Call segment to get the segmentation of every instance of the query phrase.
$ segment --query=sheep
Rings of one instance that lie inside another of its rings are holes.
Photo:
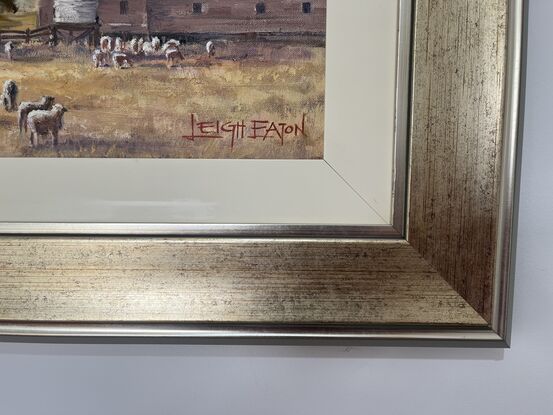
[[[13,60],[13,51],[15,48],[13,42],[9,41],[5,44],[4,49],[5,53],[9,61]]]
[[[141,50],[145,56],[151,56],[155,55],[160,51],[161,47],[161,42],[159,38],[158,37],[154,37],[150,42],[143,42]]]
[[[63,119],[64,113],[68,111],[62,104],[56,104],[49,110],[38,110],[30,112],[27,119],[28,128],[31,132],[30,141],[31,146],[34,147],[38,145],[38,135],[42,136],[50,133],[52,136],[52,141],[54,146],[58,146],[58,139],[59,131],[64,127]]]
[[[95,68],[106,67],[104,66],[109,66],[109,62],[110,54],[111,53],[102,51],[102,50],[97,49],[92,53],[92,58],[94,65]]]
[[[165,43],[162,48],[162,52],[164,52],[164,53],[170,48],[178,48],[180,45],[180,41],[173,39],[171,39]]]
[[[5,110],[9,112],[16,111],[17,109],[17,102],[18,88],[16,83],[12,80],[6,80],[3,86],[3,90],[2,99]]]
[[[151,56],[156,54],[156,50],[152,43],[153,42],[144,42],[143,46],[142,47],[142,52],[143,52],[145,56]]]
[[[100,40],[100,50],[103,52],[107,52],[107,53],[111,52],[112,48],[112,44],[113,42],[111,37],[107,36],[103,36]]]
[[[151,43],[155,51],[159,51],[161,47],[161,42],[159,38],[158,37],[154,37],[151,41]]]
[[[50,110],[54,104],[55,98],[51,96],[43,96],[39,101],[33,102],[22,102],[19,106],[18,117],[18,121],[20,135],[24,129],[27,133],[27,119],[30,112],[40,110]]]
[[[119,52],[120,52],[124,51],[125,47],[125,45],[122,39],[123,38],[117,37],[115,40],[115,42],[114,51]]]
[[[138,39],[135,37],[134,37],[130,40],[129,45],[129,50],[132,52],[136,51],[138,46]]]
[[[140,51],[139,46],[139,41],[136,37],[132,37],[134,38],[130,41],[129,47],[130,53],[131,51],[134,55],[138,55]]]
[[[167,61],[167,66],[169,69],[176,64],[177,61],[181,61],[184,60],[184,57],[178,48],[168,48],[165,52],[166,57]]]
[[[118,52],[112,54],[112,60],[113,64],[116,69],[120,69],[129,68],[133,66],[133,63],[126,53]]]
[[[132,54],[137,55],[141,54],[143,51],[144,40],[143,38],[137,39],[135,36],[131,41],[129,47],[130,52],[132,52]]]
[[[211,57],[215,56],[215,52],[216,48],[215,47],[215,43],[212,41],[208,41],[206,45],[206,49],[209,57]]]

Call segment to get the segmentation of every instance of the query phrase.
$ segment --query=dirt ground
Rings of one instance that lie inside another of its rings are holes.
[[[163,56],[134,59],[134,68],[119,70],[110,67],[95,69],[92,64],[90,50],[84,46],[58,46],[55,50],[41,45],[18,46],[14,61],[0,60],[0,82],[13,78],[20,88],[18,101],[34,101],[45,95],[50,95],[67,108],[58,146],[53,148],[50,138],[44,137],[37,148],[30,148],[28,137],[20,136],[17,127],[17,114],[0,110],[0,157],[32,157],[225,158],[290,159],[323,158],[325,49],[320,47],[271,42],[219,42],[215,58],[207,58],[202,44],[184,45],[184,62],[168,70]],[[207,129],[209,136],[218,135],[222,138],[183,138],[191,135],[191,114],[195,114],[195,120],[222,124],[242,122],[246,123],[245,133],[233,140],[230,132],[214,133]],[[264,138],[247,138],[265,134],[272,121],[282,133],[280,125],[303,126],[299,134],[281,134],[273,130]],[[270,123],[256,125],[262,127],[253,134],[249,129],[252,120],[263,120]]]

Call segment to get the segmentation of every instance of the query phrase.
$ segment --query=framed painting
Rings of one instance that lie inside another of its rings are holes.
[[[508,345],[518,185],[524,58],[525,3],[521,0],[450,1],[438,0],[350,0],[347,4],[333,0],[176,1],[168,0],[27,0],[2,2],[0,18],[2,105],[0,112],[0,335],[5,339],[105,339],[161,341],[386,344]]]

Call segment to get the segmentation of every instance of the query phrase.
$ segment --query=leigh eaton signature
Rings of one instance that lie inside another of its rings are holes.
[[[233,121],[202,121],[197,118],[195,114],[191,114],[190,119],[190,125],[191,133],[182,137],[187,140],[193,141],[201,139],[230,139],[231,148],[233,148],[237,140],[248,138],[256,140],[278,139],[283,146],[286,138],[307,137],[305,133],[306,114],[303,114],[301,121],[297,123],[280,122],[267,120]]]

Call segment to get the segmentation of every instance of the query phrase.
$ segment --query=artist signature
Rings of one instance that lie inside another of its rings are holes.
[[[230,121],[204,121],[199,119],[195,114],[191,114],[190,119],[190,135],[185,135],[181,137],[187,140],[194,141],[200,139],[230,139],[230,145],[232,149],[238,140],[247,138],[257,140],[278,139],[283,146],[287,138],[306,138],[305,126],[307,117],[304,113],[299,123],[280,122],[268,120]]]

